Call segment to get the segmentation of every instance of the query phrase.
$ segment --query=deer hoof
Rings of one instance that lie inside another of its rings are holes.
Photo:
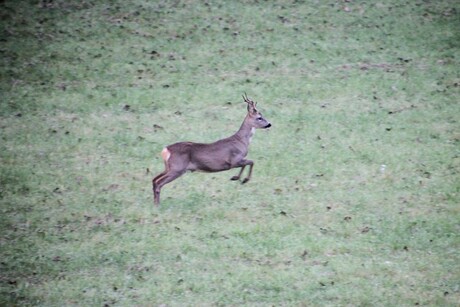
[[[249,178],[245,178],[242,182],[242,184],[244,184],[248,182],[249,180]]]
[[[233,176],[233,178],[232,176],[230,180],[235,181],[240,179],[240,177],[238,176]]]

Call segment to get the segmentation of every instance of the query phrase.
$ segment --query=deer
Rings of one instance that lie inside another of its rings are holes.
[[[240,168],[239,173],[230,179],[234,181],[239,181],[246,167],[249,166],[249,171],[247,177],[240,182],[245,185],[251,178],[254,164],[252,160],[245,159],[248,153],[248,148],[256,129],[265,129],[271,127],[271,123],[265,119],[262,115],[256,108],[257,103],[249,99],[246,94],[242,96],[247,105],[247,114],[238,131],[229,137],[210,143],[179,142],[165,147],[161,152],[161,156],[164,162],[165,170],[152,179],[154,200],[154,205],[159,206],[160,202],[160,192],[163,186],[171,182],[184,174],[188,171],[192,172],[197,171],[212,173],[224,171],[236,168]]]

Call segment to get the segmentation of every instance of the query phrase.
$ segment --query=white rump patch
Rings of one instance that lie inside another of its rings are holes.
[[[162,151],[161,154],[162,157],[165,162],[168,161],[171,155],[170,151],[165,147]]]

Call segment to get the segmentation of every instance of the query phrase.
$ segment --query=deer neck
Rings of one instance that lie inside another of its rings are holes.
[[[243,122],[240,128],[235,135],[238,139],[246,145],[248,146],[250,143],[254,134],[256,129],[250,125],[247,121],[247,117]]]

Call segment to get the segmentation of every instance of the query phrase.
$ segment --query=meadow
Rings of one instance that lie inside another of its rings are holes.
[[[324,0],[241,1],[171,0],[83,0],[5,0],[0,2],[0,94],[0,306],[457,306],[460,299],[460,65],[460,5],[458,1],[392,0],[386,1]],[[242,94],[247,93],[272,125],[271,129],[256,132],[247,157],[255,161],[252,180],[244,185],[229,180],[237,171],[187,174],[163,188],[161,207],[153,206],[152,178],[164,169],[160,154],[163,146],[179,141],[211,142],[235,133],[247,113]]]

